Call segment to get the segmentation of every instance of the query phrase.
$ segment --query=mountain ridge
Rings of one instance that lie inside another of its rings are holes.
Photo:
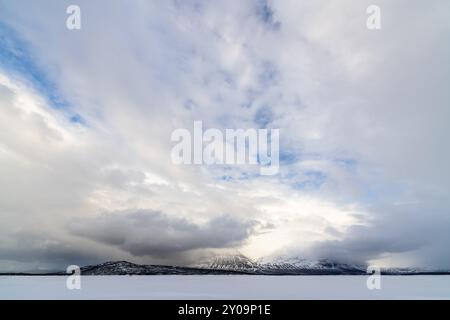
[[[264,259],[254,261],[241,254],[233,255],[217,255],[212,257],[208,260],[200,263],[189,266],[155,265],[149,264],[137,264],[126,261],[110,261],[99,264],[85,266],[80,268],[81,274],[94,276],[101,275],[346,275],[367,275],[367,266],[355,264],[341,263],[325,259],[315,261],[293,257],[270,260]],[[386,268],[381,270],[381,274],[388,275],[415,275],[450,274],[450,271],[444,270],[424,270],[408,268]],[[65,271],[60,272],[44,273],[0,273],[0,275],[68,275]]]

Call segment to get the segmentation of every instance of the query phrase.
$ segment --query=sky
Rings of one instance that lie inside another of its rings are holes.
[[[444,0],[428,1],[233,0],[201,1],[194,0],[142,1],[49,1],[0,0],[0,271],[50,270],[114,260],[148,263],[189,265],[216,253],[239,251],[251,258],[282,257],[324,258],[384,266],[450,269],[450,151],[448,147],[450,110],[450,2]],[[270,176],[260,175],[257,167],[245,165],[175,165],[171,160],[171,133],[178,128],[192,129],[194,121],[202,121],[205,128],[253,128],[280,129],[280,173]],[[81,30],[66,29],[67,7],[76,3],[81,9]],[[381,8],[381,30],[368,30],[366,8],[373,3]]]

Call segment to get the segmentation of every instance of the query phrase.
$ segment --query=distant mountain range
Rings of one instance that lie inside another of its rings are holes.
[[[362,265],[354,265],[332,262],[328,260],[321,260],[315,261],[297,258],[293,258],[281,257],[269,259],[262,259],[254,261],[241,254],[236,254],[232,255],[218,255],[213,257],[208,261],[204,263],[196,265],[197,268],[211,270],[222,270],[243,273],[269,275],[298,275],[349,274],[366,274],[366,266]]]
[[[146,265],[135,264],[125,261],[118,261],[106,262],[101,264],[85,266],[81,268],[81,275],[230,275],[235,274],[258,275],[367,275],[367,266],[363,265],[340,263],[324,259],[315,261],[298,258],[288,258],[262,259],[254,261],[241,254],[235,254],[231,255],[220,255],[214,256],[207,261],[190,266]],[[381,274],[392,275],[415,275],[438,274],[450,274],[450,271],[410,269],[405,268],[399,269],[390,268],[381,270]],[[59,272],[47,273],[0,273],[0,275],[68,275],[63,271]]]

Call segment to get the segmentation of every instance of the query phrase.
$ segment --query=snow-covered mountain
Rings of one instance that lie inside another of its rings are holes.
[[[354,265],[334,262],[327,260],[319,260],[315,261],[294,257],[287,257],[265,258],[253,261],[240,253],[228,255],[217,255],[212,257],[207,261],[193,266],[199,268],[213,270],[225,270],[237,272],[257,274],[318,274],[366,274],[366,266],[362,265]]]
[[[124,261],[108,262],[97,265],[83,267],[81,271],[83,275],[164,275],[175,274],[179,275],[210,274],[243,274],[266,275],[367,275],[367,266],[363,265],[344,263],[333,261],[326,259],[316,260],[312,260],[296,257],[284,256],[265,258],[254,261],[239,252],[234,252],[229,254],[214,255],[199,263],[189,266],[139,265]],[[396,275],[402,274],[406,275],[411,274],[447,274],[450,272],[434,271],[429,271],[423,272],[417,269],[400,269],[390,268],[382,270],[382,273]]]
[[[334,261],[328,259],[312,260],[297,257],[281,256],[282,257],[266,258],[260,259],[259,262],[263,267],[264,269],[275,270],[291,270],[295,272],[313,272],[320,274],[324,273],[329,274],[365,274],[367,269],[367,265],[356,264],[352,264]]]
[[[81,268],[81,275],[227,275],[236,274],[259,275],[366,275],[366,266],[362,265],[335,262],[330,260],[311,260],[295,257],[285,257],[265,258],[254,261],[240,253],[234,253],[232,254],[214,255],[203,261],[191,266],[144,265],[136,264],[125,261],[118,261],[106,262],[101,264],[86,266]],[[450,274],[450,271],[425,270],[404,268],[400,269],[390,268],[381,270],[382,274],[399,275],[434,274]],[[64,272],[55,272],[51,275],[68,275]],[[7,275],[17,275],[12,272]]]
[[[229,271],[252,272],[257,272],[260,268],[260,264],[257,263],[240,253],[230,254],[215,255],[204,261],[200,263],[192,265],[194,266],[192,267],[204,269],[225,270]]]
[[[132,263],[125,261],[113,261],[95,265],[86,266],[81,268],[81,274],[84,275],[192,275],[199,274],[197,275],[206,274],[230,274],[229,271],[203,269],[199,268],[174,266],[160,265],[141,265]]]

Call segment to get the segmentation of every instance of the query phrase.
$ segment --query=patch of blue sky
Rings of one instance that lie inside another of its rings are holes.
[[[237,174],[231,175],[232,174],[226,175],[222,175],[218,177],[218,180],[226,181],[230,181],[235,180],[235,181],[244,180],[249,180],[251,179],[260,177],[260,174],[258,173],[240,172],[235,173]]]
[[[233,180],[233,177],[230,175],[223,175],[219,177],[218,178],[218,179],[224,181],[228,181]]]
[[[245,93],[246,96],[244,100],[241,104],[241,107],[247,109],[253,108],[254,104],[256,97],[257,99],[258,93],[256,90],[252,89],[247,89]]]
[[[267,128],[268,125],[272,122],[274,117],[272,109],[269,107],[260,107],[256,112],[254,116],[254,121],[258,126],[260,128]]]
[[[196,108],[197,107],[195,102],[191,99],[189,99],[184,102],[183,107],[187,110],[192,110]]]
[[[268,61],[264,61],[261,66],[262,70],[259,74],[258,76],[258,80],[260,84],[262,89],[267,88],[275,84],[279,75],[279,73],[276,67],[272,62]]]
[[[303,190],[318,190],[325,182],[327,178],[327,174],[321,171],[311,170],[313,171],[307,171],[302,173],[301,176],[302,178],[298,180],[291,183],[291,185],[294,189]]]
[[[236,87],[236,83],[234,78],[232,74],[232,73],[222,70],[218,72],[220,73],[221,78],[227,86],[232,87]]]
[[[86,122],[84,118],[77,114],[70,116],[69,120],[73,123],[78,124],[85,126],[86,124]]]
[[[300,157],[300,155],[296,153],[289,151],[285,151],[281,150],[280,153],[279,157],[280,165],[288,165],[293,164],[299,161]]]
[[[397,202],[405,197],[405,191],[408,188],[401,182],[387,182],[382,179],[378,180],[375,179],[370,181],[370,183],[366,182],[362,184],[361,190],[361,194],[358,199],[361,202],[369,204],[382,202],[387,203],[393,203]]]
[[[274,12],[267,0],[259,0],[258,3],[258,7],[257,14],[264,23],[264,24],[268,26],[273,30],[277,31],[280,27],[280,22],[276,21],[274,17]]]
[[[346,169],[347,170],[351,172],[353,172],[356,170],[357,166],[358,163],[356,159],[346,158],[338,158],[332,160],[335,164]]]
[[[70,121],[76,123],[84,124],[85,122],[81,116],[70,110],[70,104],[60,94],[58,86],[50,78],[44,70],[36,62],[36,58],[33,56],[31,46],[24,40],[20,36],[14,29],[0,22],[0,68],[11,76],[27,82],[31,87],[45,97],[51,107],[57,109],[62,110],[67,113]]]
[[[59,96],[57,86],[53,83],[42,69],[38,67],[32,54],[29,45],[23,40],[20,37],[15,30],[9,27],[4,24],[0,23],[0,64],[3,69],[14,75],[18,75],[28,81],[35,89],[44,94],[53,107],[58,108],[63,108],[68,106],[67,102]]]

